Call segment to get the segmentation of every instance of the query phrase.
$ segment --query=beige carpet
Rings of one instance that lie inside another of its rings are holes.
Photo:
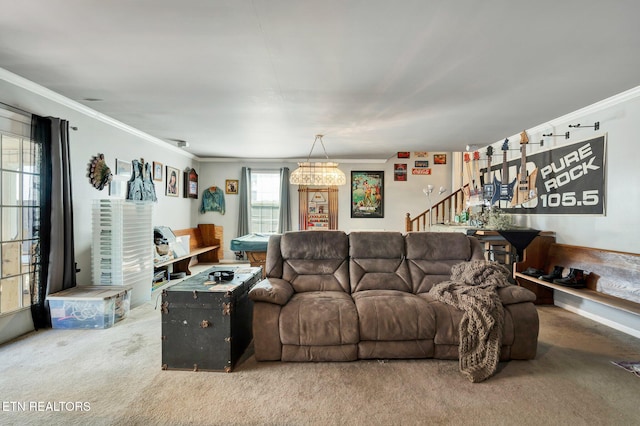
[[[234,424],[269,425],[313,425],[514,424],[549,425],[637,424],[639,418],[640,378],[614,365],[610,361],[640,359],[640,340],[555,307],[540,307],[541,331],[537,358],[532,361],[514,361],[500,364],[498,373],[484,383],[472,384],[459,373],[457,361],[421,360],[362,361],[347,363],[257,363],[249,350],[244,360],[233,373],[161,371],[161,315],[152,302],[131,311],[129,318],[108,330],[49,330],[37,332],[0,347],[0,390],[3,405],[0,414],[0,424],[131,425],[230,425]],[[42,411],[22,411],[16,402],[31,404],[40,402]],[[89,411],[67,411],[76,402]]]

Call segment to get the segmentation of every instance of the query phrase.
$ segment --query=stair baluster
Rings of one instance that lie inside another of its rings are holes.
[[[427,230],[429,221],[427,215],[432,214],[432,224],[442,224],[453,220],[453,216],[462,212],[464,205],[464,193],[462,188],[454,192],[450,195],[432,206],[414,218],[411,218],[410,213],[406,213],[405,226],[406,232],[417,231],[423,231]]]

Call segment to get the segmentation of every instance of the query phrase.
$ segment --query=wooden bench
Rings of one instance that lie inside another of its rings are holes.
[[[537,297],[536,304],[553,304],[553,290],[566,293],[640,316],[640,255],[631,253],[561,244],[555,243],[555,238],[541,236],[536,238],[524,252],[523,261],[514,264],[514,277],[518,284],[533,291]],[[542,269],[546,275],[551,272],[556,265],[563,266],[565,270],[563,276],[567,274],[570,268],[576,268],[590,273],[587,277],[585,288],[572,288],[540,280],[521,272],[530,267]]]
[[[212,224],[199,224],[198,227],[172,231],[176,237],[183,236],[190,236],[190,250],[189,254],[154,264],[154,268],[158,269],[172,265],[173,272],[183,272],[191,276],[190,265],[200,262],[205,263],[218,263],[222,257],[220,253],[220,248],[222,244],[223,228]]]

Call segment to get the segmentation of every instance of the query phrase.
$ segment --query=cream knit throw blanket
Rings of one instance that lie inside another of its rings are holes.
[[[472,382],[480,382],[490,377],[495,373],[499,359],[501,349],[504,320],[504,313],[502,304],[497,292],[497,288],[511,285],[508,279],[510,273],[507,268],[497,263],[483,260],[476,260],[453,265],[450,280],[436,285],[429,292],[438,300],[464,311],[459,330],[460,343],[459,348],[459,355],[460,371]]]

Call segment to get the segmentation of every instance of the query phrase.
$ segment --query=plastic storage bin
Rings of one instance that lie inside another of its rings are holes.
[[[52,324],[53,328],[64,329],[104,329],[112,326],[119,321],[127,317],[130,309],[130,300],[132,290],[130,286],[83,286],[71,288],[48,296]]]

